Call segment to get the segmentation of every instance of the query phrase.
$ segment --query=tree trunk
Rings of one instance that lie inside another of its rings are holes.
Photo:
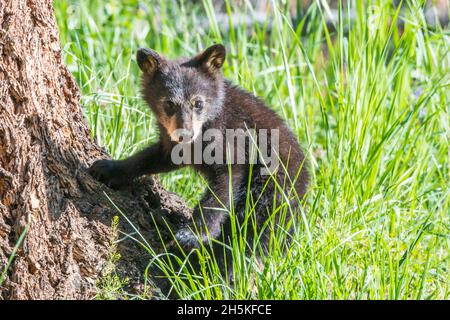
[[[189,214],[189,210],[177,196],[166,191],[151,177],[142,178],[127,190],[116,192],[93,180],[85,171],[87,166],[97,159],[109,157],[93,140],[79,105],[79,91],[72,77],[62,62],[57,28],[51,0],[0,0],[0,281],[5,276],[0,288],[0,299],[52,299],[57,298],[82,299],[93,298],[96,282],[101,275],[111,247],[112,231],[111,225],[112,217],[120,214],[105,196],[105,192],[139,229],[149,243],[157,248],[158,240],[151,225],[151,213],[171,213],[184,216]],[[149,259],[134,241],[128,240],[120,243],[118,250],[122,257],[118,266],[134,285],[139,283]],[[125,219],[121,219],[120,229],[129,234],[132,229]],[[12,255],[13,260],[6,273],[2,273]],[[18,250],[13,256],[14,247],[19,244]],[[26,237],[19,242],[22,233]]]

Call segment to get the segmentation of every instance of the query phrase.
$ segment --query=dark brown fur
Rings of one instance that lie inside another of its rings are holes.
[[[139,49],[137,56],[138,63],[143,73],[143,96],[157,117],[160,134],[159,142],[127,159],[118,161],[102,160],[95,163],[89,170],[92,176],[117,189],[139,175],[167,172],[181,167],[172,163],[170,156],[172,148],[177,144],[178,137],[171,135],[174,128],[185,130],[190,139],[194,135],[195,122],[203,131],[209,128],[219,129],[223,132],[227,129],[280,129],[280,157],[288,172],[281,169],[275,174],[277,181],[285,187],[286,193],[293,195],[289,200],[296,202],[304,196],[308,182],[307,166],[304,162],[304,156],[295,137],[280,118],[260,100],[251,94],[233,85],[222,77],[221,68],[225,58],[225,48],[219,44],[207,49],[193,58],[170,61],[149,49]],[[185,249],[198,247],[201,241],[205,243],[211,238],[228,241],[231,231],[229,218],[226,211],[213,209],[233,206],[238,217],[243,220],[247,193],[258,200],[256,207],[256,220],[258,226],[262,226],[267,219],[274,202],[275,184],[269,177],[260,174],[261,163],[255,164],[250,178],[250,164],[232,164],[232,175],[233,205],[229,197],[229,168],[227,164],[191,165],[208,180],[209,189],[194,212],[192,224],[181,227],[176,233],[177,242]],[[200,240],[192,231],[194,224],[201,233]],[[203,108],[196,110],[197,99],[201,99]],[[249,241],[253,240],[253,233],[249,232]],[[296,191],[297,197],[291,192],[292,188]],[[265,245],[267,241],[263,236],[262,240]],[[281,202],[281,196],[277,195],[277,199]],[[251,182],[248,190],[249,178]]]

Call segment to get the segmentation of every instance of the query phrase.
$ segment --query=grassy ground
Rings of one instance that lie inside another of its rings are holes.
[[[335,31],[327,29],[324,19],[325,6],[313,5],[299,25],[292,25],[284,7],[277,0],[275,13],[265,25],[237,25],[226,29],[214,13],[209,0],[192,5],[187,1],[82,1],[56,1],[55,6],[66,63],[80,86],[85,113],[93,132],[114,158],[127,157],[157,139],[154,120],[139,96],[139,71],[134,58],[135,49],[143,46],[150,47],[170,57],[190,55],[215,42],[224,42],[229,52],[224,70],[226,76],[262,98],[284,118],[302,143],[311,162],[313,183],[307,196],[308,210],[294,237],[294,241],[286,257],[275,249],[259,264],[241,254],[239,245],[233,248],[237,278],[233,289],[213,269],[198,276],[186,275],[188,286],[175,277],[176,288],[183,296],[193,298],[379,299],[448,299],[450,295],[450,173],[449,32],[438,29],[428,30],[419,1],[410,1],[403,12],[396,11],[389,0],[353,1],[354,20],[349,22],[347,9],[342,10]],[[190,170],[182,170],[161,177],[168,188],[179,193],[195,206],[205,183]],[[233,14],[241,21],[253,11],[247,7],[238,8],[226,1],[229,16]],[[403,33],[395,26],[400,17],[404,22]]]

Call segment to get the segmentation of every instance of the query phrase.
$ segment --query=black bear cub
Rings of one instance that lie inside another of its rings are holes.
[[[231,239],[230,209],[242,223],[247,212],[254,212],[253,226],[248,228],[248,242],[252,243],[255,231],[264,226],[277,203],[290,203],[291,207],[299,207],[298,201],[304,196],[308,182],[308,174],[304,156],[294,136],[282,120],[260,100],[253,95],[233,85],[222,76],[221,69],[224,63],[226,52],[223,45],[217,44],[208,48],[194,57],[169,60],[150,49],[138,49],[137,61],[142,73],[142,91],[144,98],[156,116],[160,134],[159,142],[125,160],[99,160],[89,168],[90,175],[113,188],[119,188],[140,175],[168,172],[184,166],[191,166],[206,178],[208,185],[199,206],[195,209],[190,223],[174,231],[177,242],[185,249],[192,249],[213,238],[223,242]],[[209,153],[211,159],[194,159],[196,145],[200,147],[200,156]],[[252,158],[250,145],[256,148],[256,154],[266,152],[266,157]],[[263,236],[257,239],[264,244],[268,241],[268,232],[262,232]],[[234,142],[244,133],[245,143],[236,146]],[[181,155],[186,161],[174,160],[174,156]],[[212,129],[212,133],[207,138],[205,133]],[[255,134],[253,138],[249,133],[252,129]],[[176,147],[182,152],[174,152]]]

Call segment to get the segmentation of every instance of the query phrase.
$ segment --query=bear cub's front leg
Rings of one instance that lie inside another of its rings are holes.
[[[153,174],[157,173],[168,172],[177,168],[173,163],[168,155],[164,151],[161,142],[159,142],[151,146],[124,160],[98,160],[88,169],[88,173],[93,177],[114,189],[118,189],[132,182],[136,178],[145,174]]]

